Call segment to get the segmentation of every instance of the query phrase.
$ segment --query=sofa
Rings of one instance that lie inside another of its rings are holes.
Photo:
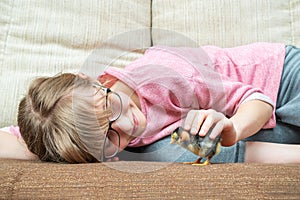
[[[137,0],[65,0],[32,0],[22,1],[0,0],[0,68],[1,102],[0,127],[17,124],[16,119],[18,103],[24,94],[31,80],[40,76],[50,76],[65,72],[84,72],[94,76],[108,66],[123,67],[143,54],[144,50],[154,45],[183,46],[198,47],[202,45],[214,45],[222,47],[230,47],[257,42],[278,42],[300,46],[300,0],[294,0]],[[276,164],[242,163],[213,164],[205,167],[196,167],[180,163],[133,161],[123,161],[107,163],[76,164],[72,165],[8,159],[0,159],[0,199],[300,199],[300,164]]]

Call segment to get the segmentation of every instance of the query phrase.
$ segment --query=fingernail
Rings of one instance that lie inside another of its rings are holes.
[[[187,125],[183,125],[185,126],[183,127],[184,129],[189,130],[190,128],[191,127]]]
[[[196,134],[197,132],[198,131],[194,128],[192,128],[190,132],[193,134]]]
[[[199,135],[204,136],[205,132],[202,128],[199,133]]]

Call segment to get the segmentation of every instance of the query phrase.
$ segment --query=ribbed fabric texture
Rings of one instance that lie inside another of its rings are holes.
[[[216,45],[222,47],[231,47],[256,42],[278,42],[300,46],[300,0],[289,0],[285,1],[279,0],[215,0],[211,1],[207,0],[182,0],[178,1],[170,0],[153,0],[153,4],[152,13],[153,19],[152,23],[153,27],[153,45],[167,45],[178,46],[186,44],[190,46],[199,45]],[[172,34],[175,35],[175,40],[167,37]],[[161,31],[162,28],[169,31]]]
[[[151,199],[155,200],[160,199],[266,199],[299,199],[300,193],[300,165],[294,164],[282,165],[260,164],[215,164],[204,167],[185,165],[181,163],[132,162],[119,162],[103,164],[78,164],[74,165],[19,161],[9,160],[0,160],[1,164],[0,171],[0,199],[98,199]]]
[[[148,35],[144,34],[138,38],[134,36],[128,39],[128,35],[115,39],[116,36],[138,29],[149,29],[151,19],[150,14],[150,0],[137,1],[135,0],[111,0],[107,1],[91,0],[58,1],[36,0],[20,1],[2,0],[0,4],[0,98],[1,113],[0,116],[0,127],[16,123],[17,106],[20,99],[27,90],[30,81],[37,76],[52,76],[62,72],[75,72],[84,71],[83,66],[87,61],[92,52],[99,47],[106,45],[105,49],[112,48],[111,52],[100,52],[99,60],[105,65],[123,66],[128,64],[128,59],[135,60],[140,54],[129,54],[126,50],[128,43],[135,42],[129,46],[150,46],[150,31],[148,30]],[[122,54],[126,58],[119,58]],[[95,71],[99,71],[97,75],[102,71],[95,69]],[[109,57],[109,59],[103,59],[103,57]]]
[[[140,56],[140,52],[132,54],[127,51],[127,43],[133,43],[128,46],[147,47],[154,45],[189,46],[212,45],[223,47],[229,47],[261,41],[266,42],[280,42],[300,46],[300,0],[254,0],[250,1],[246,0],[145,0],[109,0],[105,1],[91,0],[59,1],[33,0],[21,1],[1,0],[0,5],[0,105],[1,109],[0,120],[0,127],[16,124],[17,106],[20,99],[27,89],[29,82],[37,76],[47,75],[51,76],[61,72],[78,72],[90,64],[89,57],[94,50],[100,46],[110,47],[112,51],[105,58],[101,57],[95,62],[104,65],[108,64],[121,67]],[[143,34],[130,33],[138,29],[144,29]],[[152,24],[153,30],[148,29]],[[93,71],[99,71],[95,67]],[[103,55],[102,50],[99,54]]]

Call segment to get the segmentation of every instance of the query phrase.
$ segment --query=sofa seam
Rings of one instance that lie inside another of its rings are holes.
[[[291,39],[291,43],[294,44],[295,44],[295,40],[294,25],[294,20],[293,22],[294,18],[294,14],[292,8],[292,3],[293,5],[292,1],[294,0],[289,0],[289,7],[290,21],[290,25]]]
[[[153,24],[153,0],[150,0],[150,47],[154,46],[153,45],[153,28],[152,30],[153,26],[152,28]]]

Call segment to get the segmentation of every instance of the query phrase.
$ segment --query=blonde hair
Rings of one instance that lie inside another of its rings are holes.
[[[30,151],[37,155],[42,161],[48,161],[74,163],[81,163],[102,161],[102,152],[104,137],[104,131],[108,129],[107,111],[95,111],[95,104],[94,100],[95,90],[92,86],[92,81],[85,79],[73,74],[66,73],[52,77],[46,77],[38,78],[32,82],[26,95],[22,99],[19,105],[18,116],[18,124],[20,128],[20,132]]]

